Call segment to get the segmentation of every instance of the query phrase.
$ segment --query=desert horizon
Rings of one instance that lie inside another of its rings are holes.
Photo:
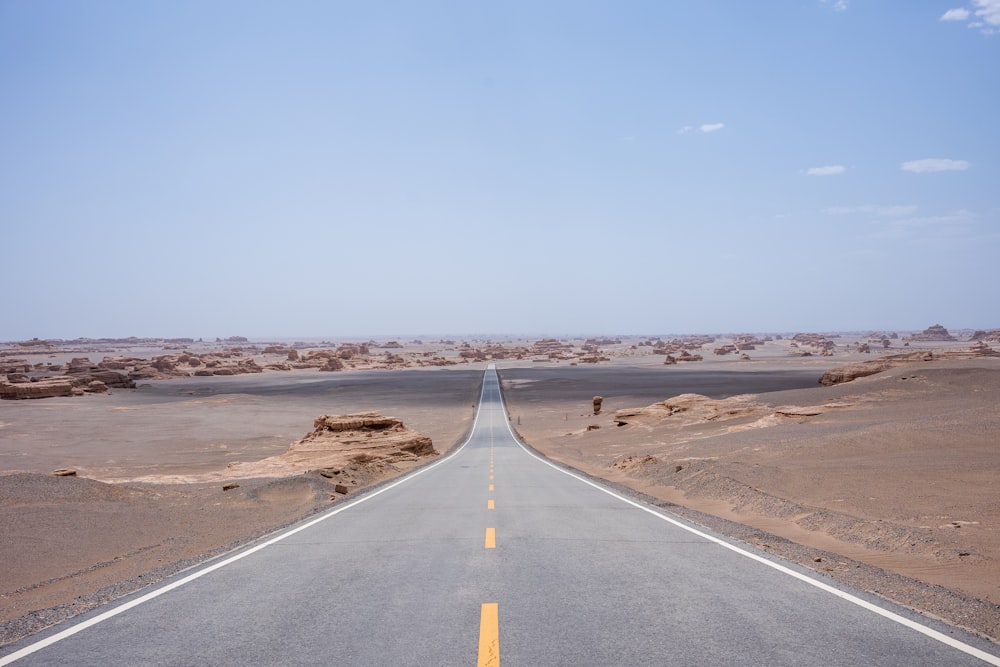
[[[995,485],[1000,367],[1000,330],[953,330],[934,325],[916,332],[819,333],[659,336],[441,338],[435,341],[400,336],[362,342],[253,340],[237,337],[208,341],[146,339],[17,341],[0,345],[0,415],[0,512],[13,537],[0,547],[6,567],[1,637],[7,642],[156,581],[192,563],[310,515],[452,451],[470,429],[482,372],[492,363],[498,370],[512,427],[535,451],[736,539],[995,639],[1000,635],[1000,527]],[[936,437],[948,433],[945,450]]]

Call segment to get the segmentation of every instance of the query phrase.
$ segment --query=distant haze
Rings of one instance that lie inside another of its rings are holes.
[[[790,3],[551,2],[409,3],[78,2],[0,2],[0,238],[4,278],[0,339],[141,336],[343,337],[455,332],[650,333],[919,330],[938,322],[951,329],[1000,327],[1000,131],[1000,28],[976,9],[995,2],[883,3],[812,0]]]

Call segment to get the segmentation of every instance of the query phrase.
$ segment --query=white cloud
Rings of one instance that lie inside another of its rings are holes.
[[[842,165],[831,165],[825,166],[808,168],[805,173],[808,175],[819,176],[839,175],[845,173],[847,169]]]
[[[697,127],[688,125],[682,127],[677,130],[677,134],[681,135],[689,133],[696,130],[702,133],[711,133],[720,130],[724,128],[724,123],[706,123]]]
[[[967,161],[942,158],[929,158],[927,159],[915,160],[902,163],[901,170],[917,173],[930,173],[946,171],[963,171],[968,169],[972,165]]]
[[[964,21],[968,19],[971,13],[968,9],[962,8],[957,8],[946,11],[940,18],[941,21]]]
[[[966,21],[974,17],[974,19],[968,23],[968,27],[978,29],[984,34],[990,35],[1000,33],[1000,0],[971,0],[968,7],[954,8],[947,11],[939,18],[943,21]]]
[[[870,205],[853,206],[849,207],[844,206],[827,208],[823,211],[830,215],[850,215],[859,214],[873,216],[883,218],[895,218],[905,216],[911,216],[916,212],[918,207],[914,205]]]
[[[845,11],[848,7],[848,0],[819,0],[822,5],[830,7],[834,10],[840,12]]]
[[[973,0],[972,4],[975,8],[975,15],[984,23],[995,28],[1000,28],[1000,0]]]

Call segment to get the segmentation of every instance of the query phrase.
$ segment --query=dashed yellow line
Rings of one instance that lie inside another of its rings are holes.
[[[496,667],[500,666],[498,603],[483,603],[481,607],[481,619],[477,667]]]
[[[490,527],[486,529],[485,540],[485,549],[496,549],[496,541],[495,528]]]
[[[489,491],[494,491],[494,485],[492,484],[490,484],[488,488]]]
[[[495,509],[494,499],[489,499],[487,503],[487,510],[491,510]]]

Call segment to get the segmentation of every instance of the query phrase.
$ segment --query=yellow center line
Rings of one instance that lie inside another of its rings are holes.
[[[485,549],[492,549],[496,548],[496,543],[495,528],[491,527],[486,529],[485,542]]]
[[[491,474],[489,477],[490,480],[494,480],[494,475]]]
[[[490,484],[488,488],[489,491],[494,491],[494,485],[492,484]]]
[[[500,663],[498,620],[498,603],[483,603],[481,607],[481,619],[477,667],[499,667]]]
[[[495,509],[495,504],[493,499],[489,499],[487,505],[487,510],[491,510]]]

